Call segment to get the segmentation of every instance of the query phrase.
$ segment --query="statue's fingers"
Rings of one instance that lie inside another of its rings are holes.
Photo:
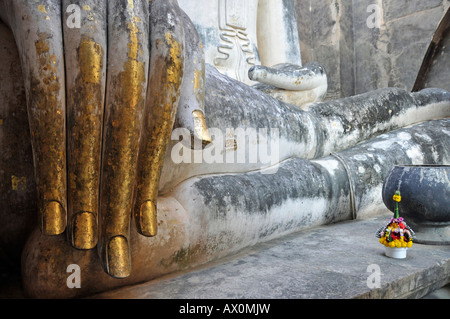
[[[100,193],[100,223],[101,235],[99,239],[99,252],[106,272],[113,277],[122,278],[129,276],[131,268],[129,241],[129,232],[138,158],[139,144],[142,129],[148,74],[148,28],[149,9],[147,1],[115,0],[108,2],[108,67],[103,143],[103,148]]]
[[[12,29],[20,55],[25,84],[29,122],[30,126],[36,180],[38,188],[39,222],[42,232],[48,235],[57,235],[63,233],[66,227],[66,171],[65,96],[63,42],[61,21],[61,1],[44,0],[39,2],[6,0],[2,2],[3,8],[2,17]]]
[[[306,90],[310,90],[318,87],[327,85],[327,77],[326,72],[323,66],[315,62],[305,64],[303,67],[290,64],[280,64],[273,67],[269,67],[258,65],[250,68],[248,74],[251,80],[270,85],[281,89],[297,91]]]
[[[98,210],[101,155],[101,144],[106,77],[107,35],[106,16],[107,0],[63,0],[64,34],[66,70],[68,157],[68,237],[74,247],[80,249],[90,249],[96,246],[98,238]]]
[[[146,236],[155,236],[157,232],[157,201],[159,179],[164,158],[170,139],[178,104],[183,73],[184,57],[184,38],[183,29],[176,11],[177,2],[171,0],[167,1],[153,0],[150,5],[151,52],[150,57],[149,87],[148,92],[145,122],[145,128],[140,150],[136,198],[134,210],[134,216],[138,232]]]
[[[206,122],[204,102],[205,90],[205,60],[202,43],[194,25],[186,13],[178,7],[174,7],[183,27],[185,43],[185,60],[183,74],[183,79],[181,87],[179,103],[175,121],[177,127],[185,129],[189,131],[191,138],[189,141],[181,141],[193,149],[201,148],[212,142]]]

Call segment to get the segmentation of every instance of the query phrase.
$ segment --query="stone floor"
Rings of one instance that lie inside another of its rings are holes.
[[[323,226],[293,234],[243,250],[239,254],[180,273],[169,275],[147,283],[103,293],[90,297],[100,299],[256,299],[348,299],[355,298],[396,299],[401,298],[450,299],[450,246],[430,246],[415,243],[408,251],[407,259],[392,259],[384,256],[384,246],[380,245],[374,234],[377,229],[386,223],[391,214],[387,213],[383,216]],[[25,297],[20,288],[20,279],[15,277],[8,281],[3,279],[0,288],[0,299]]]
[[[450,281],[450,246],[437,246],[423,245],[415,243],[405,259],[394,259],[384,256],[384,248],[374,235],[377,229],[385,224],[391,215],[390,213],[379,217],[323,226],[294,234],[244,250],[240,254],[188,271],[168,276],[143,284],[97,295],[92,298],[195,299],[313,299],[388,298],[449,298],[450,286],[445,287]]]

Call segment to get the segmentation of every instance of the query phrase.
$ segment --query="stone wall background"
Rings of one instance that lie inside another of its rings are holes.
[[[331,99],[349,96],[384,87],[397,87],[411,91],[426,52],[436,29],[450,6],[450,0],[294,0],[295,4],[303,63],[317,61],[324,65],[328,73],[329,85],[327,99]],[[450,73],[448,48],[449,40],[447,35],[443,49],[438,53],[428,76],[426,87],[438,87],[450,90]],[[380,27],[372,26],[375,11],[373,4],[379,11]]]

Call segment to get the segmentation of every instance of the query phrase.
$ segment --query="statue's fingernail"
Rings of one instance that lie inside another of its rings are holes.
[[[42,219],[42,232],[46,235],[58,235],[64,232],[66,225],[66,219],[65,212],[61,204],[55,201],[52,201],[48,203],[43,212]]]
[[[131,272],[131,267],[128,243],[126,238],[123,236],[116,236],[111,239],[108,244],[108,251],[107,255],[108,261],[108,271],[109,275],[115,278],[125,278],[129,276]]]
[[[156,236],[157,232],[157,211],[156,204],[152,201],[146,201],[141,205],[140,210],[140,233],[145,236],[150,237]]]
[[[203,146],[205,146],[212,142],[212,141],[204,116],[203,112],[202,112],[198,110],[192,112],[193,116],[195,132],[197,135],[199,139],[201,139]]]
[[[83,212],[75,215],[73,220],[72,233],[72,244],[75,248],[84,250],[91,249],[95,247],[97,243],[97,224],[96,217],[93,213],[87,212]]]

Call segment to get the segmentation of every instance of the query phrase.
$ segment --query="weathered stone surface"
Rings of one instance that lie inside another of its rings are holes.
[[[446,1],[438,0],[417,1],[399,0],[393,1],[383,1],[383,10],[385,13],[385,20],[390,21],[395,19],[399,19],[416,13],[420,11],[423,11],[441,6]]]
[[[304,62],[317,61],[324,65],[328,73],[329,87],[328,99],[349,96],[385,87],[396,87],[411,91],[426,51],[439,22],[450,5],[447,0],[413,1],[377,1],[373,0],[359,1],[344,1],[334,0],[322,1],[296,0],[296,9],[301,50]],[[437,87],[447,89],[448,72],[442,72],[437,81],[428,83],[427,87]],[[381,23],[379,27],[370,24],[378,12]],[[434,75],[430,73],[429,82]],[[448,69],[443,63],[442,69]],[[375,4],[377,11],[373,10]]]
[[[450,58],[450,36],[447,36],[444,40],[440,49],[436,54],[434,61],[433,61],[425,83],[425,87],[430,88],[435,87],[439,87],[450,91],[450,82],[448,76],[449,72]]]
[[[2,62],[0,66],[0,191],[0,213],[2,217],[0,225],[0,271],[6,269],[19,271],[21,250],[26,241],[26,238],[37,222],[37,208],[36,187],[33,170],[33,162],[27,114],[27,107],[20,63],[13,37],[11,31],[0,21],[0,58]]]
[[[441,6],[422,11],[417,11],[416,13],[397,19],[399,20],[385,21],[389,36],[388,53],[392,66],[391,73],[388,79],[387,86],[394,86],[410,90],[412,89],[424,57],[434,33],[443,15],[443,8]]]
[[[353,44],[354,40],[353,31],[353,13],[352,2],[336,0],[331,1],[319,1],[297,0],[295,6],[297,17],[301,51],[304,63],[309,62],[316,61],[324,65],[328,75],[328,90],[327,99],[332,99],[354,95],[354,53]]]

